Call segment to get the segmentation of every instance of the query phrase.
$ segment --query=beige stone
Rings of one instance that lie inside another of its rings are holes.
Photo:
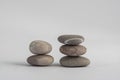
[[[47,54],[51,52],[52,51],[52,47],[51,44],[45,41],[37,40],[31,42],[29,47],[30,51],[34,54]]]

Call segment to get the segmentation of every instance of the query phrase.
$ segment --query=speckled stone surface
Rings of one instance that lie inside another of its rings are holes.
[[[31,42],[29,47],[30,51],[34,54],[47,54],[51,52],[52,51],[52,47],[51,44],[45,41],[37,40]]]
[[[69,45],[78,45],[83,42],[84,42],[84,37],[80,35],[62,35],[58,37],[58,41],[61,43]]]
[[[63,56],[60,60],[60,64],[63,66],[68,67],[85,67],[89,65],[90,64],[90,60],[84,57],[79,56],[75,57],[65,56],[64,58]]]
[[[54,58],[52,56],[48,55],[35,55],[31,56],[27,58],[27,62],[31,65],[36,66],[46,66],[50,65],[54,62]]]
[[[60,47],[60,52],[66,55],[71,56],[77,56],[85,54],[87,51],[87,50],[84,46],[80,45],[74,46],[64,45]]]

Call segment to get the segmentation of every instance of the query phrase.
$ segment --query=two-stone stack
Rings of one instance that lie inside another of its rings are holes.
[[[60,60],[60,64],[63,66],[68,67],[84,67],[90,64],[90,60],[85,57],[80,56],[84,54],[88,51],[87,50],[86,47],[85,47],[81,45],[80,45],[83,41],[84,43],[84,37],[79,35],[62,35],[58,37],[58,40],[59,42],[65,44],[60,47],[60,52],[64,54],[64,55],[68,55],[64,57],[63,56]]]
[[[49,65],[53,63],[54,59],[52,56],[48,55],[46,55],[52,51],[52,47],[51,44],[47,43],[49,42],[38,40],[34,40],[36,41],[32,41],[30,44],[29,49],[34,55],[31,56],[27,58],[27,62],[32,65],[35,66],[45,66]]]

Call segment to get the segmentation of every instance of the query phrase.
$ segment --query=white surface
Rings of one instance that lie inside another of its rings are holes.
[[[120,21],[120,1],[118,0],[81,0],[83,1],[77,0],[0,0],[0,49],[0,80],[57,80],[81,80],[119,80],[120,78],[119,73],[120,75]],[[90,66],[83,68],[68,68],[59,66],[59,59],[63,56],[59,51],[59,47],[63,44],[61,44],[57,41],[57,37],[63,34],[79,34],[85,36],[86,40],[85,41],[82,45],[86,46],[88,49],[88,51],[84,56],[88,57],[91,61],[91,62]],[[47,41],[52,44],[53,48],[52,52],[50,54],[55,57],[55,61],[53,65],[52,66],[44,67],[37,67],[29,66],[26,62],[26,58],[31,55],[33,55],[29,52],[28,47],[30,42],[37,39],[38,41],[38,39]]]

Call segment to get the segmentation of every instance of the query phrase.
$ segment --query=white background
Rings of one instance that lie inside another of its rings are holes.
[[[118,0],[0,0],[0,80],[81,80],[120,80],[120,1]],[[84,36],[86,40],[85,41],[82,45],[86,46],[88,49],[87,53],[82,56],[85,56],[91,60],[91,64],[87,67],[83,68],[71,68],[61,67],[59,64],[59,59],[64,55],[59,52],[59,47],[63,44],[61,44],[57,41],[57,37],[63,34],[76,34]],[[54,56],[55,60],[54,64],[50,66],[46,67],[35,67],[31,66],[26,62],[26,58],[33,54],[31,54],[28,49],[29,43],[34,40],[44,40],[52,44],[53,48],[52,53],[51,51],[50,55]]]

